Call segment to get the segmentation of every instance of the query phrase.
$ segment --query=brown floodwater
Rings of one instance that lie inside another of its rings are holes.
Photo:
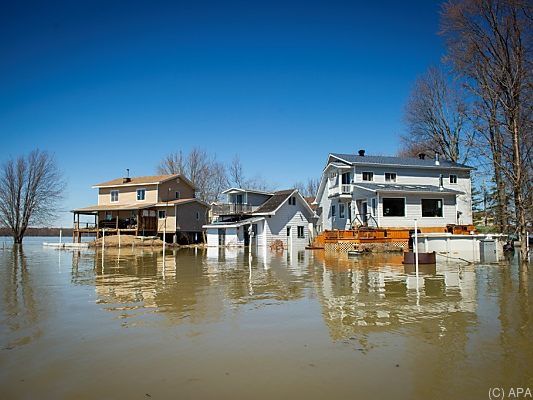
[[[30,239],[21,247],[0,249],[0,398],[5,399],[288,399],[488,399],[489,388],[533,388],[533,271],[518,266],[515,261],[500,265],[476,265],[442,261],[435,267],[422,267],[418,286],[412,268],[402,266],[399,256],[364,256],[354,260],[305,250],[277,253],[220,249],[186,249],[174,251],[127,249],[64,251],[43,248],[39,239]]]

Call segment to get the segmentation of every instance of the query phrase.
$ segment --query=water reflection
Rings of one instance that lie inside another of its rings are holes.
[[[40,308],[38,305],[32,277],[28,268],[27,260],[25,256],[23,246],[19,245],[13,245],[8,249],[2,250],[2,259],[0,271],[0,282],[3,301],[0,335],[4,349],[12,349],[18,346],[27,344],[38,338],[41,334],[41,329],[39,325],[39,321],[43,316],[43,311],[44,298],[39,298]]]
[[[490,385],[532,386],[530,371],[533,365],[531,290],[532,280],[527,269],[516,264],[485,266],[449,263],[421,267],[418,285],[412,267],[403,265],[400,255],[365,256],[356,259],[299,249],[281,252],[213,248],[168,250],[130,248],[63,252],[39,248],[0,252],[2,296],[2,321],[0,336],[4,349],[0,356],[0,383],[11,397],[37,398],[39,388],[47,387],[58,398],[106,398],[111,393],[124,393],[127,398],[158,393],[162,399],[180,393],[189,398],[235,398],[235,386],[243,397],[272,398],[377,397],[368,395],[379,388],[379,398],[481,398]],[[37,380],[21,395],[14,383],[21,374],[30,374]],[[71,383],[69,396],[50,384],[60,378]],[[98,386],[77,377],[97,375]],[[47,372],[55,366],[55,376]]]

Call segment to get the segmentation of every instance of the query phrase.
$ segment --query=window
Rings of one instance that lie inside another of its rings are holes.
[[[397,174],[395,173],[385,173],[385,181],[388,182],[396,182],[396,178]]]
[[[137,201],[141,201],[145,200],[145,194],[146,190],[144,189],[137,189],[136,193],[137,197]]]
[[[119,191],[117,190],[112,190],[110,193],[111,200],[109,201],[114,202],[118,202]]]
[[[180,199],[180,193],[181,192],[177,191],[175,193],[175,199]]]
[[[197,210],[196,215],[196,220],[199,220],[200,218],[200,214]]]
[[[453,174],[450,174],[449,177],[449,183],[452,184],[457,184],[457,175]]]
[[[296,205],[296,197],[293,196],[289,198],[289,205]]]
[[[288,226],[286,228],[286,235],[288,238],[291,234],[291,228],[292,227]]]
[[[372,214],[373,216],[377,216],[377,200],[376,198],[372,198],[371,201]]]
[[[332,217],[335,217],[336,215],[336,209],[335,205],[332,205],[331,208],[331,213]]]
[[[299,238],[303,238],[305,237],[304,232],[304,226],[298,226],[297,229],[297,237]]]
[[[345,205],[342,203],[340,203],[339,206],[339,217],[341,218],[345,218]]]
[[[112,212],[108,211],[106,211],[105,214],[105,220],[107,221],[111,221],[113,218]]]
[[[440,199],[422,199],[421,204],[422,202],[422,217],[442,217],[443,215],[442,200]]]
[[[166,211],[164,210],[159,210],[158,213],[158,218],[161,219],[167,218],[166,217]]]
[[[362,172],[362,180],[365,181],[373,181],[373,172]]]
[[[383,217],[401,217],[405,216],[405,198],[383,198]]]
[[[343,185],[350,184],[350,172],[345,172],[347,173],[342,173],[341,178],[341,182]]]

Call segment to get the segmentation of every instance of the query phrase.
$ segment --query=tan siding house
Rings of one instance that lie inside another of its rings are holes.
[[[91,233],[100,236],[104,233],[109,234],[129,234],[147,236],[165,236],[166,241],[183,242],[197,242],[202,240],[202,225],[206,224],[209,206],[195,197],[195,187],[185,176],[177,175],[166,175],[120,178],[94,185],[93,188],[98,189],[98,205],[73,210],[74,218],[74,239],[79,241],[83,233]],[[94,215],[94,224],[80,223],[80,215]]]

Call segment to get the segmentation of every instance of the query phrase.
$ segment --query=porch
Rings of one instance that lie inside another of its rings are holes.
[[[104,234],[111,235],[126,234],[138,236],[149,236],[157,234],[158,226],[157,212],[154,205],[146,205],[142,207],[136,206],[104,206],[89,207],[73,210],[73,242],[77,243],[81,242],[81,238],[85,235],[100,237]],[[90,217],[95,220],[89,222],[80,220],[80,216]]]

